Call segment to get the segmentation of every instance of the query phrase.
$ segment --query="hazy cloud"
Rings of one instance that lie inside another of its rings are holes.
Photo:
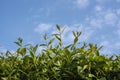
[[[107,9],[109,10],[105,9],[98,12],[96,9],[94,13],[93,11],[93,15],[88,17],[87,16],[86,22],[87,20],[88,24],[91,24],[88,26],[92,26],[96,28],[102,29],[104,27],[114,27],[115,26],[116,27],[118,23],[119,19],[118,17],[119,17],[118,13],[120,12],[117,12],[117,9],[113,10]]]
[[[75,0],[75,4],[78,8],[82,9],[80,8],[86,8],[89,4],[89,0]]]
[[[90,21],[90,25],[97,28],[101,28],[102,26],[102,20],[96,19],[91,19]]]
[[[117,15],[120,15],[120,9],[117,9],[116,11]]]
[[[42,23],[40,24],[35,28],[35,32],[42,33],[49,31],[51,31],[49,30],[53,27],[51,26],[53,25],[49,24]]]
[[[120,37],[120,29],[117,29],[115,32],[116,35]]]
[[[106,14],[105,13],[104,19],[106,24],[116,25],[117,17],[117,16],[114,12],[110,12]]]
[[[104,3],[108,1],[111,1],[109,0],[95,0],[99,3]]]
[[[99,5],[97,5],[94,7],[95,11],[102,11],[103,9],[103,7]]]

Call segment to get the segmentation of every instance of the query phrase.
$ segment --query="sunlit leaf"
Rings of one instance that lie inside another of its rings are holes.
[[[95,75],[91,74],[87,75],[90,77],[97,77]]]

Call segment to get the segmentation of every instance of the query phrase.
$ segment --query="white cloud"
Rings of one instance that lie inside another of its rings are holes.
[[[118,48],[115,47],[120,46],[120,43],[116,43],[120,38],[117,37],[120,36],[120,28],[119,15],[120,17],[119,12],[120,14],[119,9],[109,9],[99,6],[95,6],[94,8],[94,12],[92,12],[92,15],[86,17],[85,22],[86,25],[90,26],[92,30],[91,35],[93,35],[97,33],[99,35],[93,38],[96,38],[91,40],[96,40],[98,43],[99,44],[104,46],[101,51],[101,53],[107,54],[109,55],[114,54],[115,50],[116,52]],[[116,35],[116,36],[114,39],[113,36]],[[102,39],[103,36],[104,39]],[[90,40],[90,38],[87,39]],[[115,35],[114,33],[115,30]],[[101,35],[102,37],[100,37]]]
[[[52,25],[50,24],[41,23],[43,24],[39,24],[35,29],[35,31],[39,33],[43,33],[49,31],[50,31],[50,30],[52,27]]]
[[[117,47],[115,48],[120,48],[120,42],[116,42],[114,45]]]
[[[117,26],[120,30],[120,19],[117,24]]]
[[[102,11],[103,9],[103,7],[99,5],[97,5],[93,8],[95,8],[95,11]]]
[[[86,8],[89,4],[89,0],[75,0],[75,3],[77,7],[81,9],[82,8]]]
[[[120,16],[120,9],[117,9],[116,11],[118,16],[119,14]]]
[[[103,46],[102,51],[101,49],[100,53],[106,55],[110,55],[114,53],[112,53],[113,51],[113,46],[115,46],[111,43],[109,42],[111,41],[106,40],[105,41],[101,41],[100,44],[100,46]]]
[[[92,27],[100,29],[110,27],[114,27],[118,26],[119,17],[118,13],[119,13],[118,9],[110,10],[112,9],[106,9],[104,8],[103,10],[99,11],[94,10],[93,14],[92,12],[93,15],[88,17],[88,15],[86,21],[89,23],[86,23],[90,25],[88,26],[94,26]]]
[[[107,1],[111,1],[109,0],[95,0],[99,3],[105,3]]]
[[[92,26],[97,28],[101,28],[102,26],[102,20],[96,19],[91,19],[90,24]]]
[[[109,41],[104,41],[100,43],[100,46],[108,46],[109,45]]]
[[[119,36],[120,38],[120,29],[117,29],[115,32],[115,34]]]
[[[120,42],[118,41],[113,42],[106,40],[100,42],[100,46],[103,46],[102,50],[99,52],[106,55],[111,55],[115,53],[119,50],[120,50]]]
[[[115,25],[117,20],[117,17],[116,13],[112,12],[108,12],[110,13],[105,14],[104,19],[106,24],[108,24]]]
[[[92,35],[94,31],[92,30],[87,30],[89,31],[86,30],[84,34],[83,32],[83,36],[82,34],[80,39],[82,40],[80,41],[88,41]]]
[[[100,53],[104,55],[109,55],[109,56],[113,54],[111,50],[112,49],[106,48],[103,47],[101,51],[100,49]]]

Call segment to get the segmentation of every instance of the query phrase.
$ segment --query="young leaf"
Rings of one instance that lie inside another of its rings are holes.
[[[21,48],[21,52],[23,55],[26,54],[26,49],[27,48],[23,47]]]
[[[63,28],[61,32],[62,34],[64,32],[65,28]]]
[[[65,47],[65,49],[67,49],[71,47],[73,45],[71,44]]]
[[[56,39],[54,38],[52,39],[48,42],[48,46],[49,45]]]
[[[18,38],[18,40],[21,44],[23,40],[22,38]]]
[[[30,55],[33,59],[34,56],[34,53],[30,50],[29,49]]]
[[[98,51],[102,49],[104,47],[102,46],[98,48]]]
[[[76,35],[74,31],[72,31],[72,32],[74,36],[75,38],[76,36]]]
[[[21,47],[22,47],[22,44],[18,42],[13,42],[16,44]]]
[[[78,41],[78,37],[75,37],[74,42],[75,45]]]
[[[60,26],[57,24],[56,26],[59,31],[60,31]]]
[[[45,44],[40,44],[40,46],[48,46]]]
[[[34,54],[37,50],[38,46],[39,45],[36,45],[33,49]]]
[[[24,47],[22,47],[18,49],[17,52],[23,56],[26,54],[26,48]]]
[[[46,42],[47,39],[47,34],[43,34],[45,35],[43,37]]]
[[[60,42],[61,40],[61,38],[56,35],[54,35],[56,39],[57,38]]]
[[[9,55],[13,55],[8,51],[6,51],[6,56],[8,57]]]

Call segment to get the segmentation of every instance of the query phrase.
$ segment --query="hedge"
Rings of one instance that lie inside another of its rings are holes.
[[[34,45],[29,44],[23,45],[23,39],[19,37],[17,42],[15,42],[19,47],[15,52],[11,53],[10,51],[6,51],[5,53],[1,52],[0,59],[0,80],[120,80],[120,56],[118,55],[107,56],[100,53],[100,49],[103,47],[99,47],[95,44],[88,43],[82,43],[84,44],[79,43],[79,37],[81,34],[81,32],[76,31],[75,33],[73,30],[74,39],[73,43],[68,45],[65,45],[63,44],[62,35],[64,31],[59,25],[56,25],[57,29],[59,33],[55,34],[52,34],[52,38],[48,39],[46,35],[43,36],[45,41],[45,43]],[[41,46],[43,47],[41,51],[42,52],[38,52],[38,48]],[[56,39],[57,41],[59,43],[56,43]]]

